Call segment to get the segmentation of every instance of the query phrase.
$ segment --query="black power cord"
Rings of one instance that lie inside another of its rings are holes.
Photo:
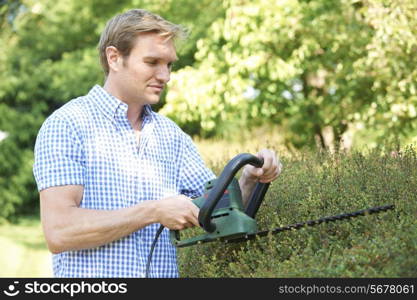
[[[150,265],[152,256],[154,249],[159,237],[162,232],[164,228],[164,227],[162,224],[157,231],[155,235],[155,237],[151,246],[150,253],[149,253],[146,267],[145,278],[149,278]]]

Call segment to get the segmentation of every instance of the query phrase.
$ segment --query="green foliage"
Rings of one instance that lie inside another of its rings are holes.
[[[287,231],[280,234],[238,244],[227,245],[220,242],[199,245],[179,250],[181,277],[415,277],[417,273],[417,228],[416,217],[417,208],[415,199],[417,182],[417,156],[415,148],[410,147],[398,153],[375,150],[365,155],[361,153],[344,154],[312,153],[295,158],[284,159],[284,170],[278,179],[270,188],[256,218],[260,230],[264,230],[330,215],[354,211],[374,206],[395,204],[395,210],[332,223],[328,223],[293,231]]]
[[[417,40],[417,9],[415,0],[396,1],[324,0],[299,1],[291,0],[278,1],[270,0],[228,0],[223,2],[226,12],[225,17],[214,21],[209,30],[210,34],[198,41],[198,50],[195,64],[174,74],[167,102],[162,111],[183,126],[199,123],[196,133],[208,136],[216,134],[233,135],[241,129],[265,123],[280,125],[289,145],[300,147],[314,144],[317,136],[321,146],[329,146],[323,136],[323,129],[330,128],[337,144],[350,128],[360,128],[371,126],[378,137],[397,136],[406,139],[416,134],[415,119],[416,62],[414,56]]]
[[[372,80],[371,92],[374,96],[372,104],[362,116],[363,120],[368,124],[377,129],[377,134],[381,139],[385,139],[389,136],[401,136],[410,137],[415,140],[417,112],[415,108],[417,103],[417,74],[414,55],[417,50],[417,3],[411,0],[397,1],[382,1],[372,0],[366,12],[365,21],[375,30],[371,41],[367,46],[367,56],[357,61],[355,65],[355,71],[361,76],[371,76]]]

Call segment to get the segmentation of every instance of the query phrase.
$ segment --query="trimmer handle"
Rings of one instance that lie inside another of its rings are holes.
[[[258,182],[255,187],[253,191],[245,211],[246,215],[247,215],[252,218],[255,218],[255,216],[261,204],[268,189],[270,185],[270,183],[262,183]]]
[[[226,166],[217,180],[215,186],[210,191],[206,200],[200,209],[198,218],[200,225],[205,230],[210,233],[216,231],[216,225],[211,219],[212,212],[223,195],[225,191],[237,172],[246,164],[250,164],[258,168],[262,167],[264,162],[263,159],[247,153],[242,153],[233,158]],[[268,188],[269,184],[258,183],[254,190],[260,189],[264,190],[263,195],[257,202],[259,204],[258,208]],[[251,208],[250,212],[256,214],[257,209],[255,204],[255,208]],[[249,204],[251,207],[252,198]],[[256,196],[255,192],[252,196]]]

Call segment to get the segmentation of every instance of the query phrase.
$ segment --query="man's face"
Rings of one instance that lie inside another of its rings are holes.
[[[142,104],[154,104],[158,102],[166,84],[170,79],[170,75],[172,63],[177,59],[174,43],[171,39],[167,40],[166,37],[162,37],[156,33],[141,33],[136,40],[133,48],[129,56],[122,58],[122,64],[119,69],[118,74],[118,82],[122,89],[122,92],[127,101]]]

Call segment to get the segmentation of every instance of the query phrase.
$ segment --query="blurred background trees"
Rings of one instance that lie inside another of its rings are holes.
[[[50,113],[71,99],[85,94],[96,83],[103,84],[103,77],[96,48],[100,34],[107,20],[116,14],[131,8],[145,8],[190,29],[190,39],[178,47],[180,60],[175,67],[170,84],[161,102],[155,109],[173,119],[192,136],[206,137],[241,138],[243,132],[262,126],[280,133],[287,148],[318,147],[330,149],[369,146],[394,138],[402,144],[416,141],[417,67],[417,5],[415,0],[178,0],[60,0],[0,0],[0,181],[0,219],[12,219],[19,215],[37,210],[38,195],[32,173],[34,141],[41,124]]]
[[[161,110],[185,126],[192,121],[200,125],[197,133],[205,135],[225,134],[230,129],[246,128],[264,123],[278,125],[288,146],[300,147],[318,142],[321,147],[333,146],[326,141],[325,132],[329,132],[335,143],[340,143],[343,136],[358,129],[362,129],[373,137],[373,142],[390,137],[408,138],[416,133],[416,93],[417,3],[412,0],[393,0],[335,1],[331,0],[303,1],[284,0],[278,1],[258,0],[252,1],[228,0],[223,2],[226,15],[212,24],[209,35],[199,40],[195,64],[174,74],[167,103]]]

